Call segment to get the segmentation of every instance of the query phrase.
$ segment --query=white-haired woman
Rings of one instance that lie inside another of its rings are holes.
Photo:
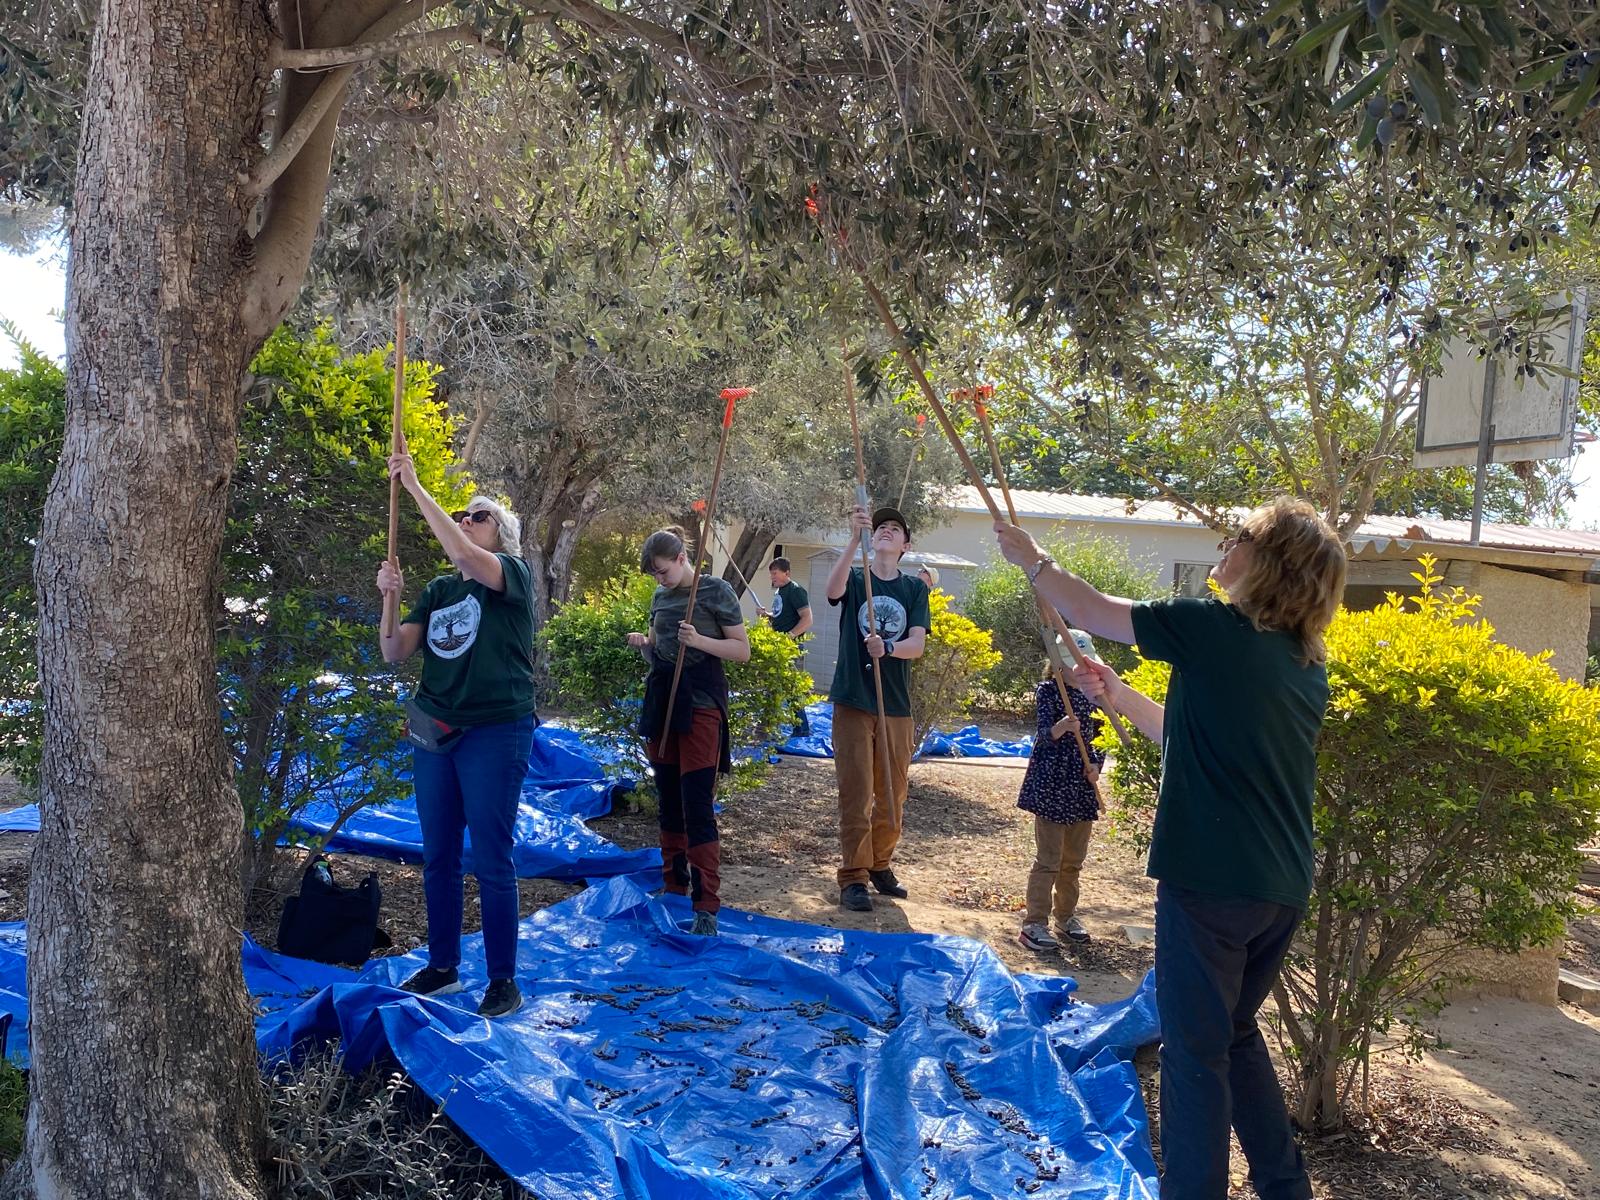
[[[430,581],[393,636],[379,632],[383,659],[393,664],[423,650],[422,678],[408,705],[409,736],[414,746],[414,785],[423,840],[424,888],[429,930],[429,962],[402,986],[419,995],[461,992],[459,973],[463,907],[463,833],[470,830],[474,873],[478,879],[488,986],[477,1011],[488,1018],[508,1015],[521,1007],[522,999],[515,977],[519,907],[512,838],[536,723],[532,658],[533,608],[530,568],[521,556],[519,521],[492,498],[476,495],[464,510],[447,513],[419,483],[411,456],[403,451],[389,457],[390,472],[412,497],[455,570]],[[401,592],[403,577],[385,561],[376,577],[380,593]]]

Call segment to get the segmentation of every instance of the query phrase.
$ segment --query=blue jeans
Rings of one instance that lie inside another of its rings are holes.
[[[423,880],[429,932],[429,965],[445,971],[459,966],[463,915],[463,833],[470,830],[475,877],[478,881],[487,976],[492,980],[514,978],[519,901],[512,850],[521,786],[527,774],[536,719],[532,714],[518,720],[471,728],[443,753],[414,749],[414,784],[423,842]]]
[[[1224,1200],[1228,1190],[1229,1130],[1232,1126],[1248,1161],[1250,1182],[1262,1200],[1311,1200],[1312,1192],[1256,1015],[1276,979],[1303,911],[1273,902],[1207,895],[1164,883],[1158,884],[1156,907],[1156,996],[1161,1026],[1160,1129],[1164,1166],[1161,1182],[1161,1200]]]

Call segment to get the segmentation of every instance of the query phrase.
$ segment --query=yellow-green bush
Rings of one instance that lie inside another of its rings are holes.
[[[921,746],[929,731],[964,714],[972,703],[979,678],[1000,663],[1002,655],[993,648],[990,632],[949,608],[950,596],[936,589],[930,595],[931,621],[923,657],[911,666],[910,698],[917,746]]]
[[[1330,701],[1321,740],[1315,814],[1317,863],[1310,909],[1277,993],[1283,1037],[1300,1077],[1299,1120],[1310,1129],[1338,1125],[1376,1034],[1401,1021],[1418,1047],[1415,1020],[1438,1009],[1444,990],[1459,979],[1448,967],[1453,946],[1511,952],[1558,939],[1575,911],[1572,888],[1600,816],[1600,692],[1560,678],[1547,662],[1494,641],[1491,626],[1473,618],[1478,598],[1442,587],[1432,559],[1423,558],[1416,595],[1366,612],[1341,611],[1328,633]],[[1121,831],[1147,843],[1158,770],[1156,750],[1148,742],[1122,753],[1112,773]],[[1166,665],[1145,662],[1128,679],[1148,696],[1165,696]]]

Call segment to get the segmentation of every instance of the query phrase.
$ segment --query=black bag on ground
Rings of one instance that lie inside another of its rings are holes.
[[[370,873],[355,887],[342,886],[332,880],[327,858],[318,855],[303,874],[299,895],[286,898],[278,932],[277,947],[281,953],[331,964],[361,965],[367,961],[374,949],[391,945],[388,935],[378,928],[382,891],[376,872]]]

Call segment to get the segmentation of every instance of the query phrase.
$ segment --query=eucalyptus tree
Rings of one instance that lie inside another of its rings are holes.
[[[213,597],[247,361],[298,297],[317,235],[343,103],[364,64],[393,72],[396,119],[421,119],[451,91],[438,51],[502,60],[506,74],[551,72],[674,176],[703,154],[727,188],[721,204],[695,215],[696,234],[773,247],[784,280],[793,257],[833,255],[931,306],[951,261],[992,276],[1005,303],[1027,319],[1068,322],[1085,343],[1109,355],[1154,314],[1178,311],[1212,279],[1248,277],[1265,197],[1286,179],[1313,204],[1327,157],[1349,141],[1486,188],[1461,215],[1462,235],[1542,236],[1494,201],[1503,171],[1576,169],[1594,156],[1599,75],[1593,3],[1199,3],[1009,0],[914,7],[887,0],[712,5],[704,0],[460,0],[288,0],[200,5],[117,0],[100,7],[39,1],[12,6],[0,100],[0,184],[70,201],[67,426],[35,560],[45,718],[41,833],[29,903],[33,1057],[28,1152],[9,1178],[14,1189],[52,1196],[252,1195],[264,1146],[248,1006],[237,961],[239,806],[228,777],[211,666]],[[1410,106],[1403,126],[1361,106],[1379,95]],[[825,235],[802,205],[814,183]]]

